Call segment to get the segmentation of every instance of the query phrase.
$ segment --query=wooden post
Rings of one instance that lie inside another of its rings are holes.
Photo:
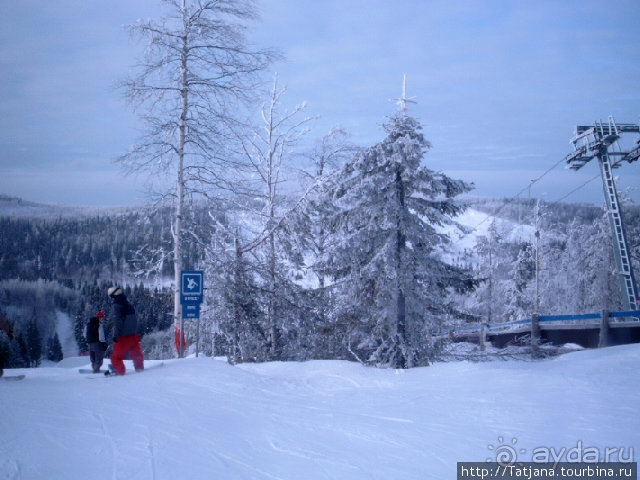
[[[605,309],[602,311],[602,315],[599,334],[599,339],[598,348],[605,347],[609,345],[609,311]]]
[[[540,354],[539,348],[541,332],[540,331],[540,325],[539,323],[540,319],[540,315],[536,313],[532,315],[531,334],[531,343],[532,357],[537,358]]]
[[[485,351],[486,349],[486,341],[487,325],[486,323],[482,323],[479,332],[479,344],[481,351]]]
[[[196,358],[200,357],[199,356],[200,338],[200,316],[198,316],[197,320],[196,339]]]

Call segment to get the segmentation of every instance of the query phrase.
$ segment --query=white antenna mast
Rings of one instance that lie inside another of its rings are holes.
[[[411,103],[416,104],[417,102],[413,100],[418,97],[407,97],[407,76],[408,75],[404,74],[403,79],[403,83],[402,98],[395,99],[397,104],[399,105],[403,116],[407,116],[408,105],[406,104]]]

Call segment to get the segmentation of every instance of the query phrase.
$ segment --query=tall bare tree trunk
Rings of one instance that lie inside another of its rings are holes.
[[[182,85],[181,93],[182,103],[182,110],[179,125],[178,172],[178,178],[174,235],[174,280],[175,284],[174,297],[174,326],[179,327],[178,354],[181,359],[184,353],[184,327],[182,315],[182,307],[180,301],[182,262],[182,221],[184,213],[185,184],[184,173],[184,164],[186,137],[186,124],[189,106],[188,99],[188,30],[186,4],[186,0],[183,0],[182,8],[184,21],[184,33],[182,38],[183,46],[181,61]]]
[[[278,329],[276,323],[275,289],[277,288],[276,283],[276,259],[275,234],[273,231],[269,237],[269,272],[271,292],[269,296],[268,313],[268,323],[270,331],[270,354],[272,359],[277,359],[278,351]],[[269,152],[267,178],[268,182],[268,195],[269,209],[267,226],[268,224],[270,229],[275,223],[275,197],[277,185],[274,176],[274,172],[276,157],[276,145],[273,138],[274,132],[274,120],[273,116],[277,93],[277,76],[273,89],[269,119]]]
[[[160,197],[174,199],[172,224],[173,250],[162,250],[161,255],[173,256],[174,276],[174,326],[183,327],[180,293],[183,251],[188,240],[183,237],[189,226],[185,202],[186,197],[193,194],[206,197],[213,188],[233,188],[234,180],[225,177],[225,170],[232,164],[228,157],[219,153],[227,144],[223,131],[237,120],[234,108],[238,103],[246,105],[253,97],[262,70],[279,55],[271,51],[255,49],[247,45],[246,22],[257,19],[253,0],[167,0],[167,13],[158,20],[139,21],[129,29],[144,39],[147,47],[134,77],[123,82],[122,87],[135,107],[144,109],[143,117],[148,127],[139,144],[120,159],[130,172],[149,171],[155,177],[167,171],[178,184]],[[183,356],[184,329],[180,328],[178,355]]]

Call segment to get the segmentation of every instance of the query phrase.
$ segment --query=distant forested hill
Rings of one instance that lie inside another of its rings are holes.
[[[75,210],[37,204],[0,196],[0,313],[7,317],[26,348],[28,325],[34,322],[40,333],[40,343],[47,345],[65,321],[72,324],[77,350],[84,350],[80,326],[99,309],[110,309],[106,288],[113,283],[124,285],[139,310],[144,335],[167,330],[172,325],[170,284],[172,279],[170,211],[166,208]],[[475,291],[463,295],[451,294],[451,313],[444,321],[447,325],[490,320],[494,322],[506,321],[530,313],[535,303],[533,283],[535,275],[534,249],[539,248],[540,304],[544,312],[559,313],[598,310],[608,304],[619,307],[619,294],[608,224],[603,208],[588,205],[539,203],[532,199],[502,199],[468,198],[467,202],[484,225],[466,225],[470,240],[465,244],[453,242],[455,263],[471,272],[477,284]],[[189,211],[192,234],[185,250],[185,266],[205,269],[212,285],[208,299],[212,308],[203,315],[203,330],[210,340],[209,353],[225,354],[226,345],[239,335],[258,338],[265,334],[258,322],[265,308],[260,302],[270,286],[256,282],[264,268],[258,255],[236,257],[232,242],[216,233],[222,222],[229,223],[222,230],[251,231],[244,217],[227,206],[214,208],[196,204]],[[285,354],[290,358],[322,357],[351,358],[349,351],[335,343],[342,334],[342,320],[319,324],[318,282],[308,281],[314,275],[311,266],[302,272],[299,268],[288,276],[299,284],[297,292],[290,297],[292,311],[298,319],[287,340],[298,342]],[[640,206],[625,206],[625,217],[636,274],[640,269]],[[236,325],[233,321],[225,325],[221,315],[233,315],[233,307],[243,312],[246,331],[223,331]],[[537,247],[533,236],[510,236],[510,230],[523,227],[531,233],[536,220],[536,210],[541,233]],[[16,364],[24,365],[25,348],[14,345]],[[305,257],[306,251],[297,251],[298,256]],[[293,228],[287,235],[296,236]]]

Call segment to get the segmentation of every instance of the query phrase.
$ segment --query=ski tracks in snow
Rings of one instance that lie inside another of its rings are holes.
[[[111,455],[112,459],[111,463],[112,469],[112,474],[111,476],[112,480],[117,480],[117,467],[118,449],[117,444],[112,434],[108,431],[104,417],[102,414],[97,413],[93,415],[98,421],[101,427],[101,431],[104,436],[109,442],[111,449]]]
[[[23,478],[21,466],[17,460],[12,460],[1,463],[0,467],[2,474],[0,479],[5,480],[19,480]]]
[[[158,470],[156,460],[156,447],[155,436],[151,429],[147,426],[148,437],[147,448],[149,455],[149,459],[151,474],[151,479],[154,480],[158,479],[157,474]]]
[[[99,424],[102,435],[109,443],[111,452],[111,480],[118,480],[118,475],[119,471],[118,460],[121,456],[121,452],[115,437],[107,426],[107,423],[103,414],[95,413],[94,417]],[[147,425],[142,426],[146,429],[146,440],[144,446],[147,454],[148,466],[149,471],[148,475],[144,475],[144,478],[155,480],[158,478],[158,471],[156,457],[157,451],[154,431]],[[132,472],[121,472],[126,475],[130,475]],[[135,425],[139,427],[143,425]]]

